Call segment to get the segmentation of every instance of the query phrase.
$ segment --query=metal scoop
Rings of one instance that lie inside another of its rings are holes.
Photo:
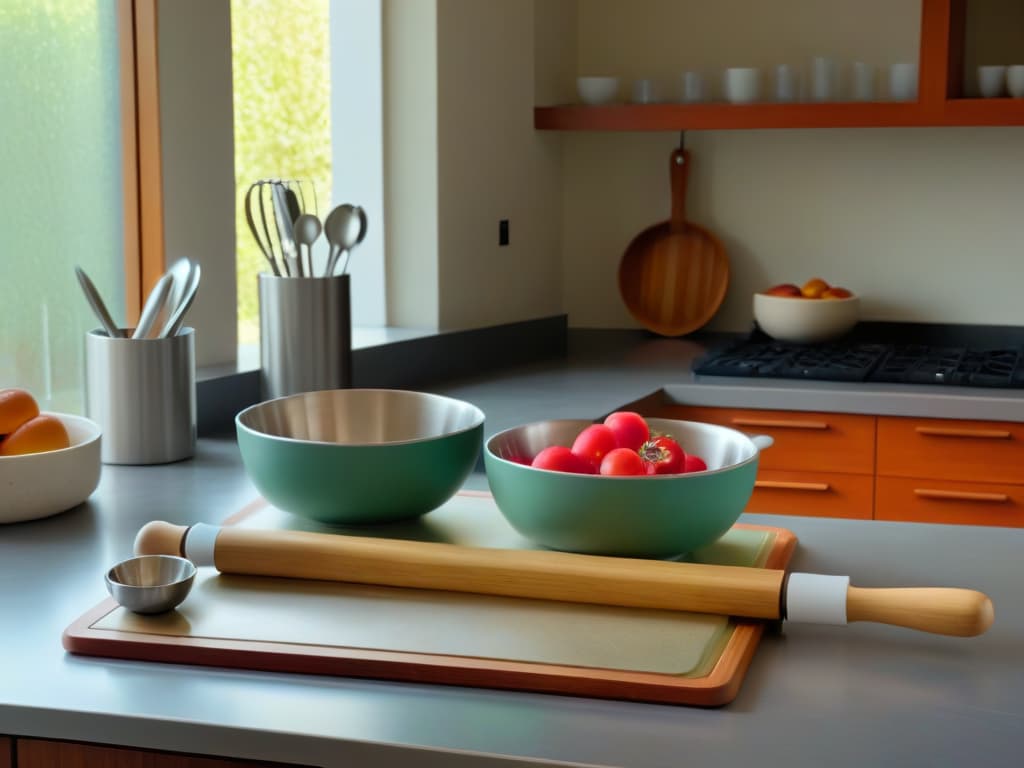
[[[184,558],[167,555],[143,555],[128,559],[112,567],[106,574],[105,579],[107,590],[120,605],[136,613],[145,614],[155,614],[169,611],[181,604],[190,592],[197,570],[192,562]]]

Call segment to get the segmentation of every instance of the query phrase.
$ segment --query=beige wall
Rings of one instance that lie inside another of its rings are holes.
[[[573,100],[575,74],[594,71],[658,77],[671,86],[684,68],[799,61],[818,52],[885,63],[917,56],[919,2],[788,0],[630,0],[384,0],[386,237],[389,325],[462,329],[568,312],[573,326],[626,327],[633,325],[617,293],[615,275],[620,256],[634,234],[668,215],[667,159],[678,133],[569,133],[534,131],[532,106]],[[798,281],[817,274],[855,289],[864,297],[867,317],[1019,325],[1024,233],[1024,128],[691,132],[686,139],[695,156],[688,204],[693,218],[721,234],[734,267],[730,294],[712,327],[742,329],[750,325],[749,293],[773,282]],[[226,0],[162,0],[160,10],[164,159],[168,258],[189,254],[202,259],[205,279],[189,319],[200,326],[200,363],[233,359],[235,324],[223,322],[221,308],[234,300],[234,239],[229,24]],[[496,246],[500,218],[511,220],[511,246]]]
[[[1024,128],[928,129],[715,132],[687,135],[693,154],[687,209],[691,218],[721,235],[733,266],[728,297],[711,327],[736,331],[750,327],[750,294],[776,282],[801,282],[817,274],[861,294],[865,318],[936,322],[1024,324],[1022,251],[1024,247],[1024,174]],[[615,276],[619,258],[635,233],[668,215],[668,156],[678,138],[675,134],[593,135],[575,137],[566,143],[565,262],[566,306],[573,326],[616,327],[633,325],[617,293]]]
[[[692,132],[685,138],[694,155],[687,206],[693,219],[720,234],[728,249],[734,273],[728,296],[712,327],[739,331],[750,326],[750,293],[775,282],[800,282],[817,274],[859,292],[868,318],[971,323],[1021,323],[1024,237],[1024,128],[874,129],[861,130]],[[613,72],[628,77],[672,77],[685,68],[798,61],[819,49],[845,59],[862,58],[883,63],[916,56],[919,3],[790,0],[767,3],[725,0],[713,4],[694,0],[583,0],[578,3],[577,72]],[[572,326],[620,327],[633,325],[615,288],[618,260],[633,236],[669,215],[668,156],[678,141],[678,133],[564,133],[563,301]]]
[[[672,92],[682,70],[703,69],[710,76],[729,66],[755,66],[768,68],[781,63],[802,65],[815,55],[828,55],[844,61],[862,60],[884,65],[897,61],[917,60],[920,0],[770,0],[713,0],[578,0],[578,39],[577,66],[580,74],[616,74],[627,80],[640,77],[662,78]]]
[[[382,5],[383,71],[384,94],[383,105],[384,153],[385,256],[387,321],[389,326],[436,329],[439,325],[438,214],[439,191],[437,146],[438,142],[438,115],[437,14],[435,1],[384,0]]]
[[[202,283],[185,322],[196,328],[196,356],[198,365],[211,365],[235,360],[237,349],[237,331],[233,314],[227,319],[223,308],[236,305],[235,247],[235,200],[230,9],[228,0],[161,0],[158,6],[158,41],[165,241],[165,255],[168,266],[181,257],[191,257],[202,265]]]
[[[561,195],[559,139],[533,130],[534,82],[534,3],[517,0],[438,0],[437,9],[439,240],[440,325],[444,329],[478,327],[557,314],[562,311],[561,269],[560,265]],[[501,218],[510,221],[510,246],[498,246],[498,231]]]

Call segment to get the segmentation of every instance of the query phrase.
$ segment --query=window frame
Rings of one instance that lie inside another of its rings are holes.
[[[162,175],[160,140],[157,28],[157,0],[118,0],[121,119],[122,123],[122,159],[124,214],[124,260],[126,321],[131,326],[137,321],[145,293],[165,271]]]

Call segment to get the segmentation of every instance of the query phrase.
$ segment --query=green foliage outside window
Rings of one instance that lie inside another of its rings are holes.
[[[239,343],[246,344],[258,342],[258,312],[257,275],[268,267],[245,222],[244,196],[250,184],[257,180],[270,178],[312,180],[315,187],[322,218],[331,192],[330,83],[328,0],[231,0],[234,112],[238,311]]]

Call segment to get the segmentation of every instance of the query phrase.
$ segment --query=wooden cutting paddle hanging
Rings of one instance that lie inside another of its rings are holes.
[[[648,329],[664,336],[680,336],[699,329],[709,321],[723,301],[729,280],[729,262],[723,245],[712,232],[686,219],[685,207],[687,179],[691,163],[691,153],[681,147],[672,153],[670,163],[672,206],[670,220],[649,227],[634,238],[627,248],[620,263],[618,276],[619,290],[627,308],[635,320]]]
[[[257,530],[197,524],[189,528],[155,520],[142,528],[136,538],[135,553],[185,556],[197,566],[215,566],[221,573],[337,581],[610,605],[843,625],[850,621],[871,621],[953,636],[981,635],[993,621],[993,608],[988,596],[973,590],[950,588],[865,589],[849,586],[849,577],[785,572],[780,570],[572,554],[563,552],[475,548],[442,543],[381,539],[309,532]]]

